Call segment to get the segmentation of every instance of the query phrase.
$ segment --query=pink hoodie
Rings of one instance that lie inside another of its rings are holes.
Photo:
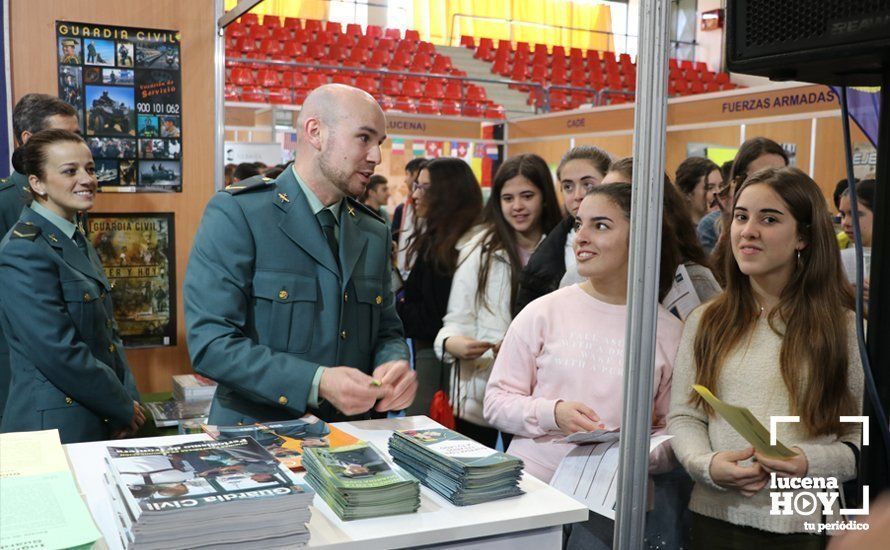
[[[607,430],[621,426],[626,306],[608,304],[595,299],[575,284],[549,294],[531,303],[514,319],[507,332],[489,379],[484,398],[484,415],[487,421],[501,430],[516,434],[507,452],[524,460],[527,472],[544,481],[549,481],[561,460],[575,445],[552,442],[564,436],[556,423],[554,412],[558,400],[583,402],[597,412]],[[655,395],[653,428],[663,434],[669,406],[673,362],[679,345],[683,324],[659,304],[655,362]],[[649,466],[651,472],[665,471],[673,466],[673,455],[667,443],[654,452]]]

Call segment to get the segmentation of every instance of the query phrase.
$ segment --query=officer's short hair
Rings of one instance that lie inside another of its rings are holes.
[[[15,106],[13,112],[13,127],[15,140],[20,146],[22,142],[22,133],[27,131],[33,134],[48,128],[48,119],[53,116],[58,115],[77,117],[77,113],[74,107],[59,98],[45,94],[29,93],[22,97]]]

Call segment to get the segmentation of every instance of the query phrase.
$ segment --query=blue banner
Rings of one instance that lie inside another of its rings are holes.
[[[848,109],[851,117],[873,145],[877,148],[878,136],[880,101],[880,87],[848,87],[847,92]],[[832,87],[836,92],[840,103],[840,88]]]

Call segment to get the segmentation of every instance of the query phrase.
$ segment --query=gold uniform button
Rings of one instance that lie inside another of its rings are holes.
[[[83,299],[85,302],[89,302],[92,299],[90,294],[88,293],[84,293]]]
[[[341,339],[345,340],[347,337],[347,332],[344,330],[345,331],[341,331],[340,336]]]
[[[348,302],[348,292],[345,292],[344,295],[344,302]]]
[[[281,290],[278,295],[280,299],[284,300],[288,298],[289,294],[286,290]]]
[[[116,347],[114,344],[110,344],[108,348],[109,350],[109,352],[113,353],[116,351]]]
[[[69,397],[66,396],[65,398],[65,402],[67,405],[71,405],[73,403],[73,399]]]
[[[382,303],[382,297],[378,295],[375,300],[376,304],[379,305]]]
[[[278,400],[279,404],[283,406],[287,405],[288,401],[288,400],[284,395],[280,396]]]

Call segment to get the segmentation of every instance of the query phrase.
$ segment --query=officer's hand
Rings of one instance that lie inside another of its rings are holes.
[[[386,396],[385,389],[374,384],[371,377],[354,368],[348,367],[329,367],[324,370],[320,380],[319,389],[319,396],[330,402],[340,411],[349,416],[364,413],[371,409],[377,400]]]
[[[401,410],[408,407],[413,401],[418,387],[416,373],[410,367],[408,361],[399,360],[385,363],[377,367],[373,374],[373,378],[381,383],[381,388],[386,392],[386,396],[377,403],[375,410],[379,412],[394,410]]]

